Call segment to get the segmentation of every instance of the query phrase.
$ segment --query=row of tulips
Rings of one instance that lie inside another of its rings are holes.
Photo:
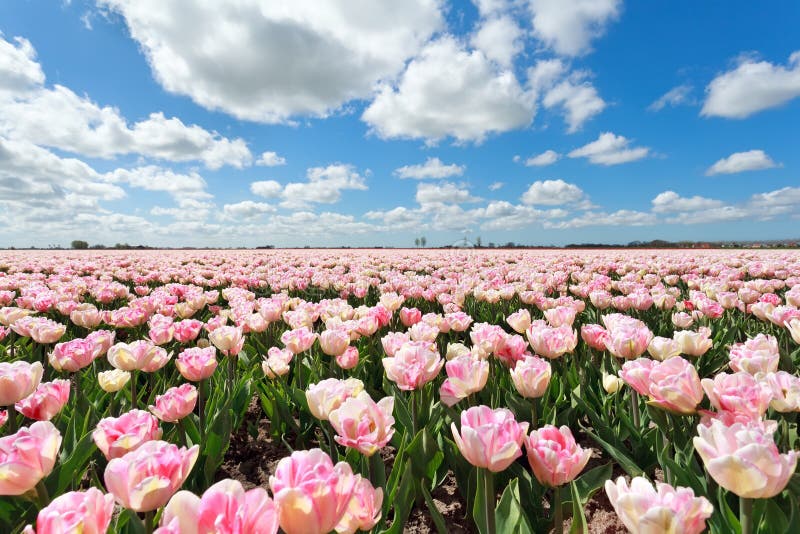
[[[561,527],[569,515],[573,531],[586,531],[585,504],[603,488],[622,523],[632,532],[777,531],[800,527],[797,416],[799,410],[800,256],[711,256],[707,264],[688,257],[570,257],[518,255],[340,257],[286,253],[273,258],[231,254],[231,259],[217,254],[166,259],[80,256],[52,262],[14,255],[0,269],[0,406],[0,433],[0,521],[12,531],[61,532],[257,532],[402,531],[413,506],[425,508],[437,531],[449,530],[431,495],[448,476],[453,478],[479,532],[537,532]],[[267,432],[287,449],[266,486],[246,491],[237,480],[216,481],[233,433],[253,415],[252,398],[268,421]]]

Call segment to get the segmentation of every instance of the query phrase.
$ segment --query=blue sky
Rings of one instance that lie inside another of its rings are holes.
[[[498,243],[555,244],[663,239],[762,239],[799,237],[800,41],[797,37],[800,9],[798,2],[624,2],[620,0],[318,1],[162,2],[158,0],[27,1],[0,3],[0,207],[6,222],[0,229],[0,246],[67,244],[74,239],[109,244],[124,242],[174,246],[410,245],[421,235],[432,245],[449,244],[463,237]]]

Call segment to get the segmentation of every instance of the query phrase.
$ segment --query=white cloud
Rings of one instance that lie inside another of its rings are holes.
[[[523,194],[521,200],[524,204],[531,205],[560,205],[578,202],[586,198],[583,190],[574,184],[568,183],[560,179],[554,180],[535,181]]]
[[[402,206],[399,206],[395,208],[387,211],[381,211],[375,210],[365,213],[364,217],[371,220],[381,220],[386,227],[390,230],[395,230],[417,228],[424,226],[422,220],[422,215],[420,211],[407,208]]]
[[[653,208],[653,212],[659,213],[680,212],[691,212],[703,210],[711,210],[723,207],[724,203],[719,200],[707,198],[699,196],[686,197],[682,197],[674,191],[664,191],[656,196],[652,201]]]
[[[190,172],[186,174],[178,173],[172,170],[151,165],[132,169],[119,168],[104,175],[107,180],[114,183],[126,183],[132,186],[151,191],[165,191],[178,200],[185,198],[203,199],[212,197],[206,190],[206,182],[197,172]]]
[[[395,88],[387,84],[382,86],[375,99],[363,113],[362,118],[379,137],[386,138],[419,138],[433,144],[449,135],[459,142],[482,142],[488,134],[508,131],[530,125],[536,108],[529,96],[520,86],[513,72],[509,70],[499,70],[480,50],[468,51],[454,37],[446,35],[428,44],[408,66]]]
[[[723,174],[730,174],[748,171],[767,169],[774,168],[779,166],[762,150],[750,150],[748,151],[735,153],[714,163],[705,173],[708,176]]]
[[[234,220],[254,218],[276,211],[275,207],[266,203],[256,202],[250,200],[247,200],[236,203],[223,205],[223,213],[225,217]]]
[[[486,207],[482,209],[481,217],[487,220],[481,224],[481,230],[509,230],[527,227],[537,222],[542,218],[543,212],[529,206],[514,205],[506,201],[494,201],[489,203]]]
[[[279,156],[275,151],[264,151],[261,155],[256,162],[256,165],[263,166],[271,167],[276,166],[281,166],[286,164],[286,158]]]
[[[324,117],[350,100],[369,96],[377,82],[393,77],[443,23],[439,0],[375,0],[370,2],[299,0],[288,2],[261,2],[257,0],[241,0],[235,3],[199,2],[180,4],[158,0],[99,0],[100,4],[122,14],[132,36],[146,55],[155,79],[169,92],[186,95],[203,107],[222,110],[238,118],[269,123],[284,122],[297,115]]]
[[[671,89],[648,106],[647,110],[656,112],[661,110],[668,106],[671,107],[675,107],[692,101],[690,96],[693,88],[690,84],[682,84]]]
[[[522,38],[523,32],[511,16],[504,15],[482,20],[477,31],[471,38],[471,43],[473,47],[483,52],[486,57],[506,68],[512,67],[514,58],[524,49]]]
[[[420,205],[424,206],[429,204],[448,203],[456,204],[476,201],[478,199],[471,196],[468,190],[461,184],[457,184],[449,182],[442,182],[438,183],[419,183],[417,187],[416,200]]]
[[[702,117],[716,116],[728,118],[741,119],[761,111],[781,105],[800,96],[800,51],[795,51],[789,58],[787,66],[776,65],[766,61],[758,61],[750,56],[741,58],[737,67],[714,78],[706,88],[706,98],[701,113]]]
[[[286,184],[281,194],[282,201],[280,205],[286,208],[302,208],[314,203],[332,204],[338,202],[341,198],[341,190],[368,190],[364,178],[356,172],[352,165],[340,164],[334,164],[326,167],[317,167],[309,168],[307,172],[308,182],[294,182]]]
[[[577,217],[570,217],[568,220],[556,222],[546,221],[542,224],[547,228],[559,229],[580,228],[591,226],[645,226],[657,224],[658,220],[654,214],[640,211],[623,209],[611,213],[603,212],[586,212]]]
[[[253,194],[267,198],[275,198],[279,197],[284,187],[279,182],[272,180],[268,180],[266,181],[262,181],[252,182],[250,185],[250,190]]]
[[[407,165],[394,170],[394,174],[401,178],[423,179],[432,178],[436,179],[462,175],[465,169],[465,166],[454,164],[444,164],[438,157],[429,157],[423,164]]]
[[[509,6],[509,0],[473,0],[473,3],[476,5],[481,16],[487,16],[494,15],[507,10]]]
[[[754,214],[745,207],[735,206],[720,206],[711,208],[682,213],[664,220],[666,224],[706,224],[730,221],[742,220],[752,218]]]
[[[609,132],[604,132],[599,135],[598,139],[568,153],[569,158],[576,158],[583,157],[588,158],[591,163],[609,166],[635,161],[646,157],[649,153],[650,149],[646,147],[628,148],[631,141],[623,136],[619,136]]]
[[[775,210],[782,207],[791,207],[795,209],[800,205],[800,187],[788,187],[788,186],[777,190],[753,195],[749,200],[748,204],[755,211],[759,213],[764,213],[764,210]]]
[[[500,189],[505,185],[504,182],[502,182],[496,181],[498,182],[494,182],[487,187],[491,191],[496,191]]]
[[[0,101],[8,94],[20,94],[34,89],[44,82],[45,76],[40,65],[36,60],[36,53],[34,48],[28,40],[17,36],[13,40],[16,44],[6,41],[0,32]]]
[[[157,216],[167,216],[171,217],[176,221],[180,221],[185,222],[190,221],[196,224],[202,223],[210,216],[211,212],[215,207],[213,203],[193,198],[186,198],[182,197],[177,199],[177,206],[168,208],[157,206],[151,207],[150,214]]]
[[[561,155],[553,150],[548,150],[540,154],[532,156],[525,160],[525,166],[536,166],[538,167],[551,165],[560,159]]]
[[[542,96],[542,103],[546,109],[557,108],[561,110],[568,127],[568,133],[573,133],[580,129],[586,121],[603,111],[607,105],[599,95],[595,87],[585,79],[590,75],[585,71],[575,71],[569,72],[569,67],[559,59],[539,60],[528,72],[529,85],[534,93]]]
[[[618,18],[622,0],[529,0],[534,36],[559,54],[567,56],[577,56],[591,51],[591,40],[604,34],[607,23]]]

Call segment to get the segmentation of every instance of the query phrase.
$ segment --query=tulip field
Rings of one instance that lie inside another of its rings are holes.
[[[0,533],[233,533],[474,532],[482,534],[565,532],[775,533],[800,531],[800,437],[800,252],[771,250],[552,250],[359,250],[91,251],[0,251]],[[259,478],[235,469],[243,458],[266,474]],[[241,442],[269,444],[269,454],[237,449]],[[441,505],[444,487],[454,488],[450,509]],[[597,509],[605,510],[606,521],[599,525]]]

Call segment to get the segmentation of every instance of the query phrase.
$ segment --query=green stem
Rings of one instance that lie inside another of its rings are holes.
[[[200,445],[201,451],[204,447],[205,439],[205,386],[206,380],[201,380],[198,385],[198,407],[199,425]]]
[[[745,497],[740,497],[740,516],[741,534],[752,534],[752,514],[753,500]]]
[[[554,513],[554,534],[563,534],[563,510],[561,500],[561,486],[557,486],[553,489],[554,493],[553,501]]]
[[[138,409],[137,394],[137,370],[132,370],[131,373],[130,383],[131,385],[130,389],[131,397],[131,403],[132,409]]]
[[[533,429],[537,428],[537,407],[536,405],[537,399],[531,399],[531,429]]]
[[[483,468],[479,468],[483,478],[485,498],[485,511],[484,516],[486,521],[485,530],[488,534],[496,534],[495,510],[496,502],[494,487],[494,475],[489,469]]]
[[[640,428],[640,424],[639,401],[639,393],[632,389],[630,397],[630,402],[633,421],[635,427],[639,432]]]
[[[152,534],[154,530],[153,519],[154,521],[154,511],[145,512],[144,520],[143,521],[146,534]]]
[[[417,392],[412,390],[410,394],[411,413],[412,421],[412,434],[411,439],[413,439],[417,434],[418,421],[417,420],[418,415],[417,412],[417,404],[416,400]]]
[[[187,440],[185,428],[182,419],[180,419],[177,423],[180,439],[181,443],[187,447],[188,449],[189,445],[189,444]]]
[[[12,404],[7,407],[7,415],[8,435],[15,434],[18,430],[16,414],[15,406]]]
[[[40,509],[46,507],[50,503],[50,499],[49,494],[44,484],[44,480],[40,480],[35,487],[38,501]]]
[[[379,450],[368,458],[368,464],[370,479],[371,482],[375,488],[385,488],[386,482],[386,473],[384,464]]]

